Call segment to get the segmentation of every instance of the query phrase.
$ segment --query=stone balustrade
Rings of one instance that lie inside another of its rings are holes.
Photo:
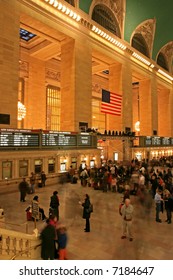
[[[42,257],[40,252],[41,248],[39,245],[41,242],[37,236],[24,233],[10,230],[4,228],[0,228],[0,259],[3,260],[7,259],[30,260],[38,260]]]

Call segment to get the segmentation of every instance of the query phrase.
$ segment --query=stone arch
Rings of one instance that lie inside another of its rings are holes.
[[[132,41],[135,35],[136,34],[140,34],[144,40],[147,46],[148,50],[148,57],[150,58],[152,57],[153,47],[154,40],[155,34],[156,24],[156,20],[155,18],[153,19],[149,19],[145,21],[144,21],[139,25],[136,28],[132,34],[131,38],[130,43],[132,46]]]
[[[149,57],[149,52],[147,44],[144,38],[143,37],[140,33],[135,33],[132,39],[131,44],[133,48],[134,48],[144,55],[148,57]]]
[[[77,0],[65,0],[66,2],[75,7],[77,6]]]
[[[108,13],[108,16],[111,16],[113,21],[113,24],[117,34],[115,35],[121,38],[125,37],[124,36],[124,31],[125,13],[125,0],[93,0],[91,5],[90,7],[89,14],[92,19],[92,16],[95,8],[98,7],[99,7]],[[104,26],[103,26],[104,28],[106,27]],[[100,24],[99,21],[98,23]]]
[[[162,67],[166,70],[172,73],[173,73],[173,68],[172,64],[173,58],[173,41],[171,41],[169,42],[160,49],[156,57],[156,61],[158,61],[159,56],[161,53],[164,59],[165,59],[165,64],[166,62],[167,69],[163,67],[163,66],[159,64]]]

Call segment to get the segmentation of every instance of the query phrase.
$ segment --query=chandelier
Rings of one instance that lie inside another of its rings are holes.
[[[20,121],[25,118],[26,114],[26,108],[24,104],[22,104],[19,100],[18,103],[18,120]]]

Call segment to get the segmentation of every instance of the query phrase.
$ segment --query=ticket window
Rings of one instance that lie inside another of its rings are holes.
[[[2,179],[3,179],[7,180],[12,178],[12,161],[5,161],[7,162],[2,162]]]
[[[55,173],[55,160],[53,159],[49,159],[48,162],[48,173]]]
[[[77,158],[72,158],[71,161],[72,168],[76,170],[77,168]]]
[[[23,177],[28,176],[28,160],[20,160],[19,163],[19,177]]]
[[[114,160],[114,161],[118,161],[118,152],[114,152],[114,158],[113,156]]]
[[[42,160],[35,160],[35,174],[41,173],[42,171]]]
[[[95,161],[94,160],[90,160],[90,168],[94,168],[95,166]]]
[[[60,170],[61,172],[65,172],[66,170],[66,163],[61,163],[60,166]]]
[[[81,163],[82,169],[85,169],[86,167],[86,162],[84,161]]]

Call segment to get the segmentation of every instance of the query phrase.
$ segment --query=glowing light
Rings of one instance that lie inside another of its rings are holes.
[[[26,109],[25,105],[23,105],[19,100],[18,103],[18,120],[20,121],[25,118],[26,114]]]
[[[135,130],[139,132],[140,130],[140,121],[137,121],[135,124]]]

